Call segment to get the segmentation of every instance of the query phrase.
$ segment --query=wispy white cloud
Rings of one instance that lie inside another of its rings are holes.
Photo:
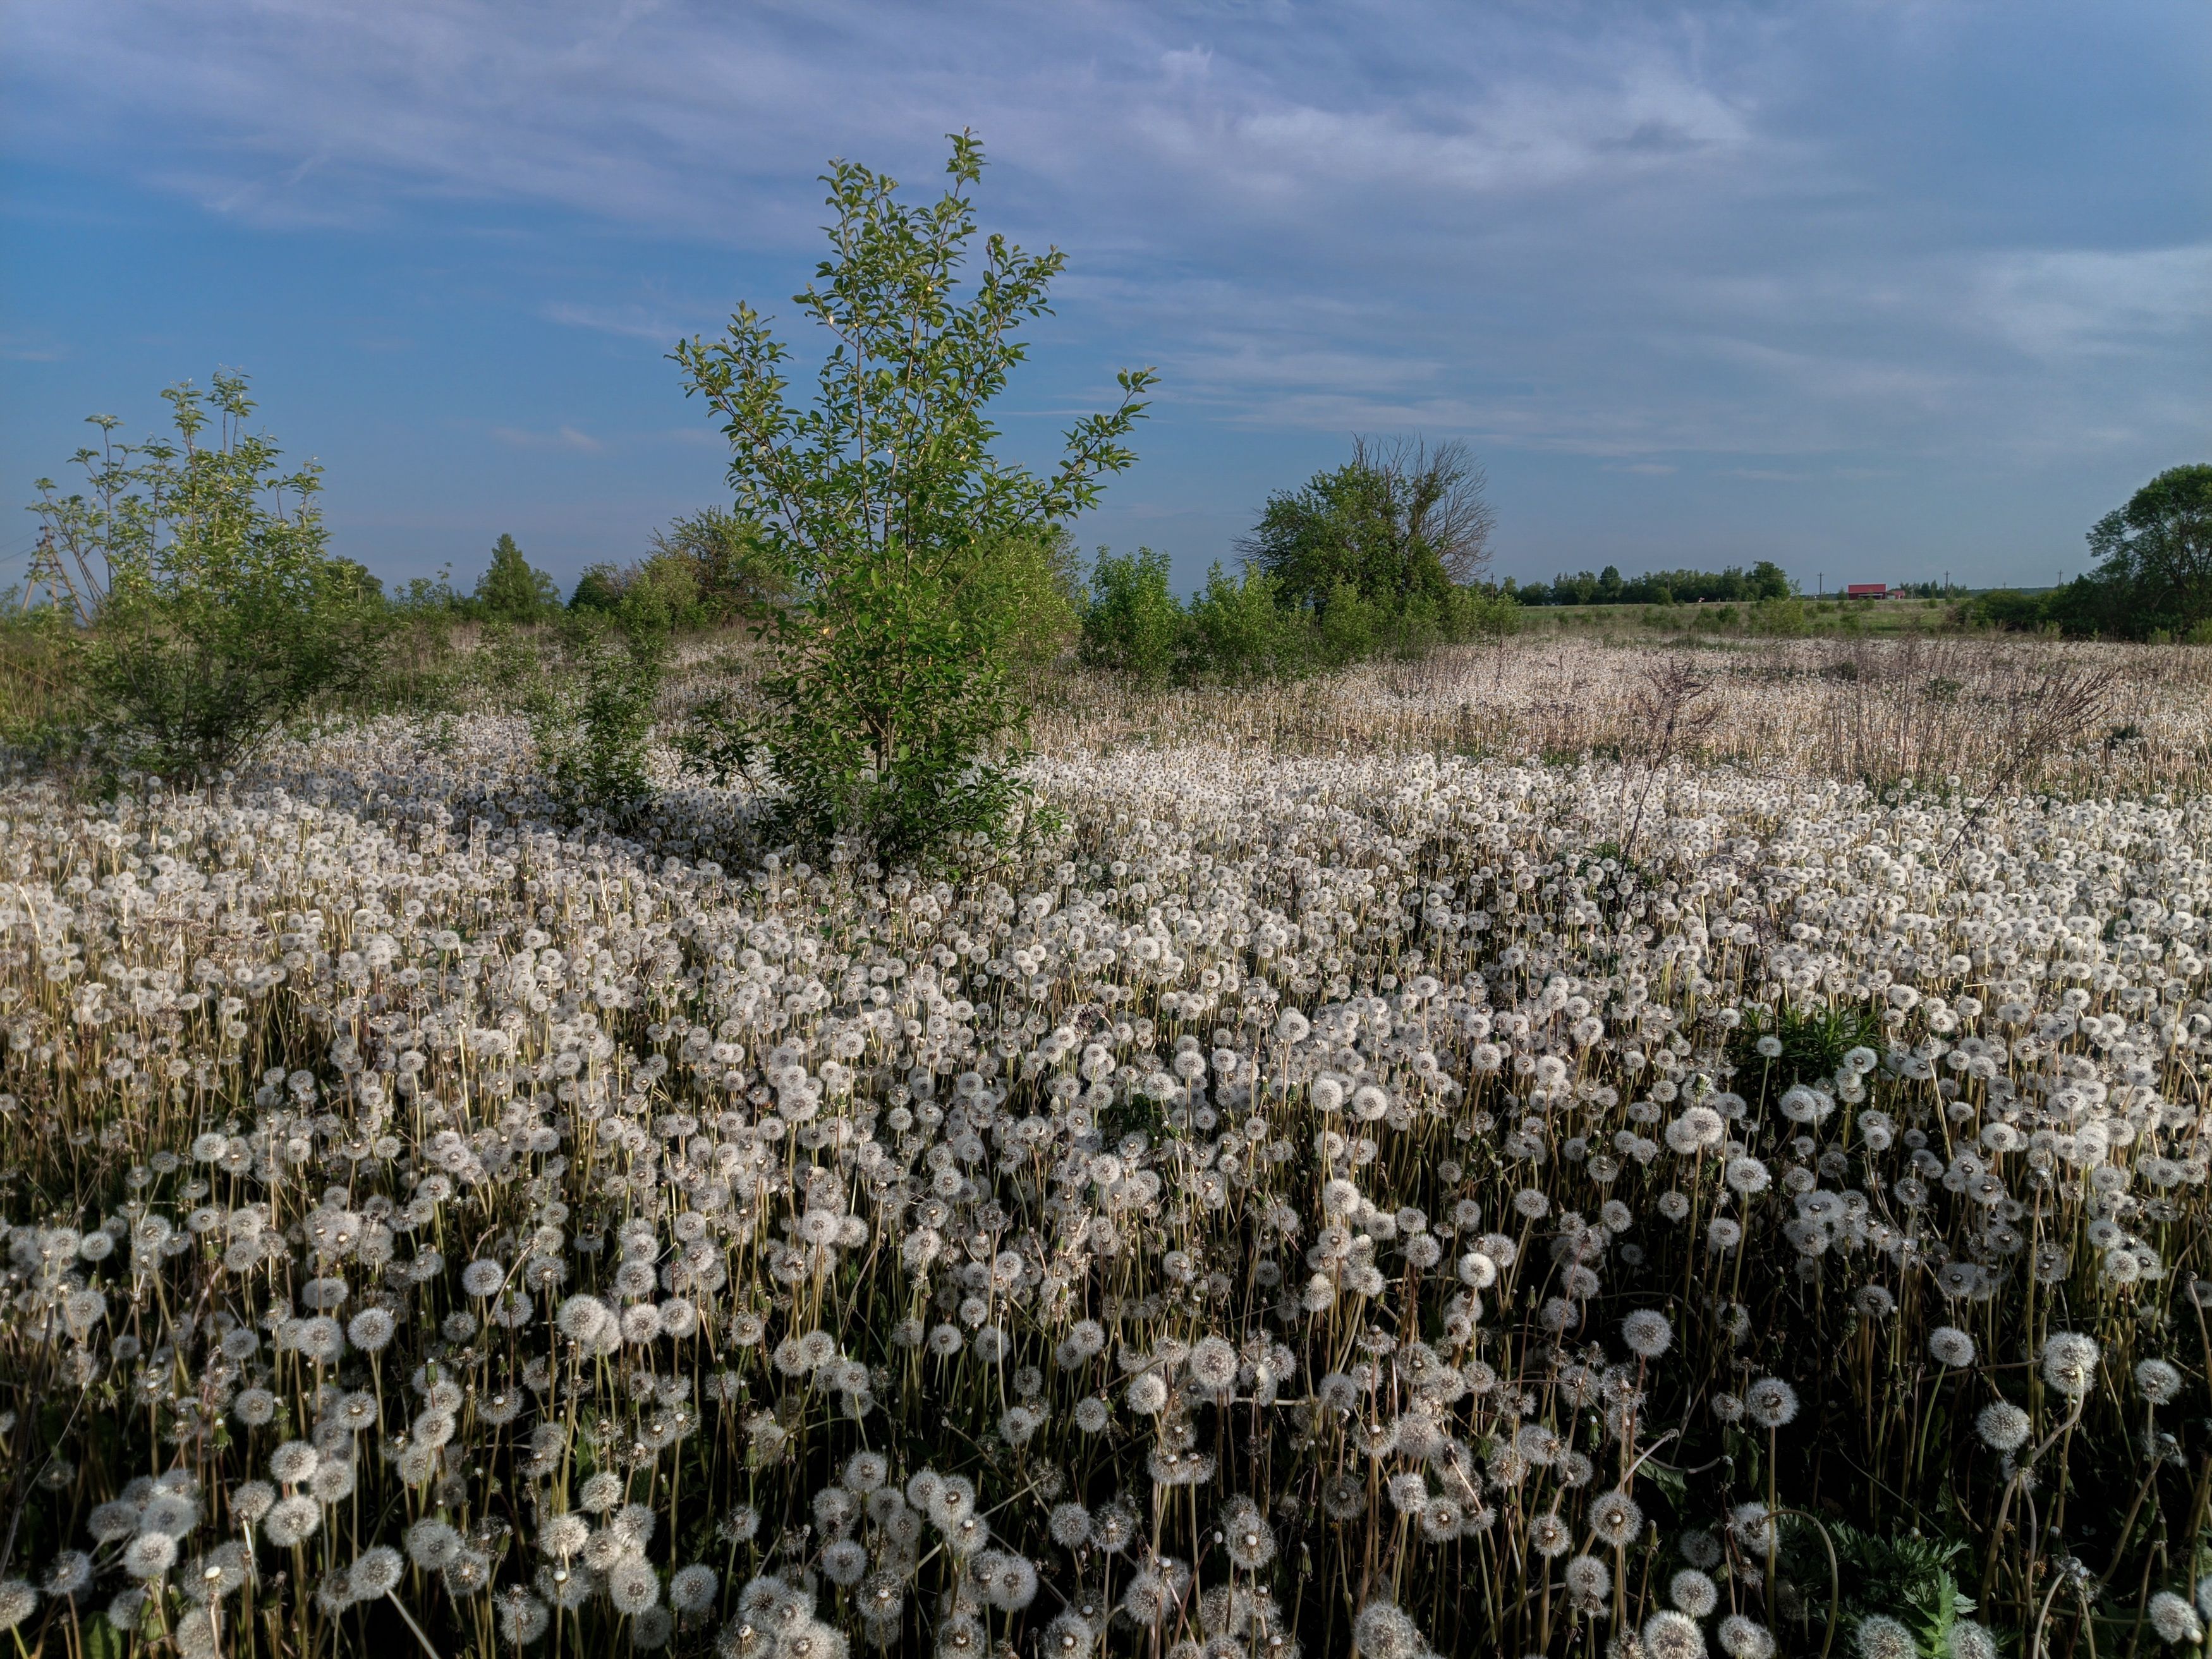
[[[1622,20],[1592,40],[1567,40],[1503,10],[1474,28],[1456,6],[1407,5],[1398,26],[1431,48],[1346,76],[1344,34],[1323,22],[1295,27],[1149,8],[833,5],[803,11],[669,3],[608,9],[584,0],[526,8],[475,0],[256,0],[229,5],[124,0],[95,20],[64,0],[24,0],[15,8],[18,56],[71,104],[187,119],[209,142],[173,176],[220,213],[294,216],[318,192],[351,200],[386,185],[410,191],[526,198],[699,234],[806,234],[815,216],[787,184],[818,171],[824,149],[931,166],[945,129],[972,123],[1030,175],[1040,212],[1049,198],[1079,190],[1137,233],[1163,191],[1237,217],[1273,218],[1351,190],[1371,200],[1527,192],[1581,179],[1633,179],[1747,145],[1753,132],[1742,106],[1702,76],[1680,33]],[[48,107],[46,131],[57,138],[64,120]],[[1194,21],[1220,40],[1189,38]]]
[[[571,425],[562,425],[549,431],[538,431],[497,424],[489,428],[489,435],[502,446],[517,450],[552,450],[591,454],[603,453],[607,447],[600,440]]]
[[[23,362],[54,362],[63,361],[68,354],[65,346],[51,337],[39,331],[21,332],[0,331],[0,360]]]
[[[547,320],[566,326],[669,344],[686,334],[685,325],[663,313],[639,305],[594,306],[567,301],[547,301],[538,313]]]

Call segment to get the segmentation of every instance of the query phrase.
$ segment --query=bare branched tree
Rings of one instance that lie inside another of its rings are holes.
[[[1397,487],[1394,493],[1403,505],[1406,533],[1433,547],[1453,580],[1462,585],[1476,580],[1489,563],[1488,544],[1496,520],[1488,501],[1486,473],[1463,442],[1455,439],[1433,445],[1417,436],[1377,441],[1354,435],[1354,465],[1370,467],[1390,477]]]

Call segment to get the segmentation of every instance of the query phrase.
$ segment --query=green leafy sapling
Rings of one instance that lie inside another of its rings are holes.
[[[775,666],[753,704],[708,708],[690,744],[696,762],[713,772],[746,771],[776,791],[778,828],[805,842],[852,835],[890,860],[936,855],[962,840],[999,833],[1020,800],[1023,710],[1008,665],[1021,627],[1018,606],[969,602],[974,591],[1001,578],[1008,544],[1073,519],[1097,501],[1103,479],[1134,461],[1123,441],[1144,410],[1151,370],[1121,372],[1117,406],[1080,421],[1066,434],[1063,458],[1042,477],[998,455],[990,407],[1026,354],[1016,331],[1048,311],[1047,291],[1066,262],[1060,250],[1030,255],[996,234],[984,238],[971,291],[957,293],[978,233],[969,194],[984,166],[981,144],[966,132],[953,137],[946,192],[927,206],[902,203],[895,179],[841,161],[827,173],[832,253],[794,302],[831,337],[811,405],[793,404],[785,371],[790,349],[750,306],[740,306],[722,339],[678,345],[687,390],[711,405],[728,437],[736,513],[758,530],[767,557],[791,576],[793,599],[765,617]]]

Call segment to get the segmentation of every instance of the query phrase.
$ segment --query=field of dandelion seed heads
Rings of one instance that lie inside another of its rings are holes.
[[[680,780],[622,836],[559,816],[520,722],[498,714],[333,726],[287,740],[220,792],[80,799],[22,773],[0,790],[2,1628],[45,1656],[592,1655],[1272,1656],[2121,1656],[2201,1640],[2211,1463],[2204,1065],[2212,1047],[2212,652],[1950,641],[1667,648],[1506,642],[1288,688],[1143,694],[1071,678],[1041,696],[1029,850],[951,879],[752,846],[748,799]]]

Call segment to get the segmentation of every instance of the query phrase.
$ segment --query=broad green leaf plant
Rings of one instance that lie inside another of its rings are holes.
[[[785,371],[791,349],[750,305],[740,305],[723,338],[678,345],[687,389],[713,407],[730,442],[736,504],[795,580],[796,597],[763,618],[777,664],[754,708],[712,711],[692,750],[711,771],[744,771],[777,791],[780,827],[802,842],[850,836],[889,862],[931,858],[1005,831],[1025,799],[1018,775],[1024,712],[1009,676],[1010,646],[1019,620],[1006,605],[975,602],[995,585],[995,560],[1095,505],[1105,478],[1133,463],[1124,440],[1144,411],[1152,370],[1121,371],[1118,404],[1069,428],[1061,459],[1042,476],[1000,458],[989,408],[1027,353],[1016,331],[1048,310],[1048,289],[1066,264],[1060,250],[1030,255],[995,234],[983,239],[971,289],[958,293],[979,233],[969,193],[984,166],[981,143],[967,132],[953,137],[947,190],[927,206],[902,203],[895,179],[841,161],[827,174],[832,252],[794,303],[831,337],[811,405],[795,406]]]

